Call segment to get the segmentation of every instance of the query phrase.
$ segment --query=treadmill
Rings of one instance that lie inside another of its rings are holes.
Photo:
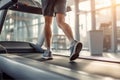
[[[8,10],[10,10],[22,12],[36,14],[40,14],[38,15],[42,14],[41,6],[39,2],[32,0],[1,0],[0,3],[0,8],[1,12],[0,19],[0,34],[2,31],[3,27],[6,17]],[[19,41],[0,41],[1,46],[0,47],[0,52],[5,53],[6,51],[7,50],[8,53],[18,52],[20,53],[24,53],[24,52],[26,53],[33,52],[31,53],[36,52],[42,52],[43,54],[44,50],[40,47],[43,45],[37,45],[32,43]],[[41,44],[43,43],[43,39],[40,40],[42,40]],[[6,50],[4,49],[6,48]]]
[[[110,62],[112,61],[105,61],[105,62],[101,59],[85,57],[81,57],[73,62],[69,62],[69,57],[67,56],[63,56],[55,54],[54,53],[54,58],[53,60],[45,61],[41,61],[40,59],[41,55],[45,50],[40,47],[42,46],[27,42],[9,41],[0,41],[0,79],[3,80],[7,79],[12,80],[104,80],[107,78],[113,80],[119,80],[120,77],[119,74],[114,74],[120,72],[119,70],[120,62],[118,61]],[[7,13],[8,10],[12,10],[29,13],[42,15],[41,8],[41,7],[40,3],[34,0],[1,0],[0,3],[0,10],[2,10],[2,12],[0,20],[0,33],[2,30],[3,26]],[[113,66],[115,68],[116,72],[115,72],[111,71],[113,70]],[[109,69],[109,73],[105,70]],[[6,75],[8,77],[3,77]],[[105,74],[104,70],[105,71],[107,72]],[[27,4],[25,3],[29,3],[29,5]],[[95,69],[93,68],[94,66],[95,68]]]

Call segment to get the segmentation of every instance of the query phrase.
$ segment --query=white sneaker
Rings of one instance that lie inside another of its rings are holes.
[[[52,55],[51,51],[46,50],[43,54],[42,57],[44,59],[53,59],[52,56]]]
[[[79,54],[82,48],[82,43],[79,42],[75,40],[71,43],[70,51],[71,51],[70,57],[70,61],[77,59],[79,56]]]

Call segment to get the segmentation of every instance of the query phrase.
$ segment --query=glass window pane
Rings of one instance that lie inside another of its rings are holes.
[[[120,6],[117,6],[117,10],[116,8],[117,12],[116,11],[117,15],[116,13],[117,20],[117,48],[119,52],[120,50],[120,14],[119,16],[120,10]]]
[[[116,0],[116,3],[119,4],[120,4],[120,0]]]
[[[9,10],[7,15],[6,18],[2,31],[1,36],[1,40],[8,41],[8,40],[12,41],[10,40],[15,41],[21,41],[34,42],[32,41],[37,42],[38,34],[38,32],[40,32],[41,23],[43,23],[41,19],[42,16],[35,14],[26,13],[14,11]],[[39,30],[38,28],[39,26]]]
[[[95,0],[96,8],[97,9],[110,6],[111,4],[111,0]]]
[[[111,9],[109,8],[110,9],[105,9],[97,11],[96,12],[96,22],[97,30],[98,28],[99,30],[101,23],[107,23],[111,22],[112,18],[111,13]],[[106,18],[106,16],[107,16],[107,17]]]
[[[90,5],[90,0],[86,1],[80,2],[79,6],[79,10],[84,11],[90,11],[91,10]]]
[[[111,44],[112,30],[112,24],[110,23],[112,23],[111,19],[112,21],[111,8],[107,9],[109,8],[105,9],[104,9],[97,11],[96,12],[96,27],[98,30],[102,30],[103,32],[103,51],[109,51],[111,48]]]

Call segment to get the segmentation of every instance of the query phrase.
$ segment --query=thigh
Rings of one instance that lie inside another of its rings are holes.
[[[54,10],[55,13],[60,13],[65,14],[66,10],[66,0],[56,0]]]

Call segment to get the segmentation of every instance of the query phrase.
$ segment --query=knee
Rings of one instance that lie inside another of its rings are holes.
[[[60,29],[61,28],[64,26],[65,22],[63,21],[58,21],[57,23]]]
[[[52,18],[50,17],[46,17],[45,20],[45,26],[51,26],[52,22]]]
[[[52,24],[46,23],[45,22],[45,27],[50,27],[51,25]]]
[[[48,27],[52,26],[51,25],[51,22],[47,22],[49,21],[45,22],[45,26]]]

